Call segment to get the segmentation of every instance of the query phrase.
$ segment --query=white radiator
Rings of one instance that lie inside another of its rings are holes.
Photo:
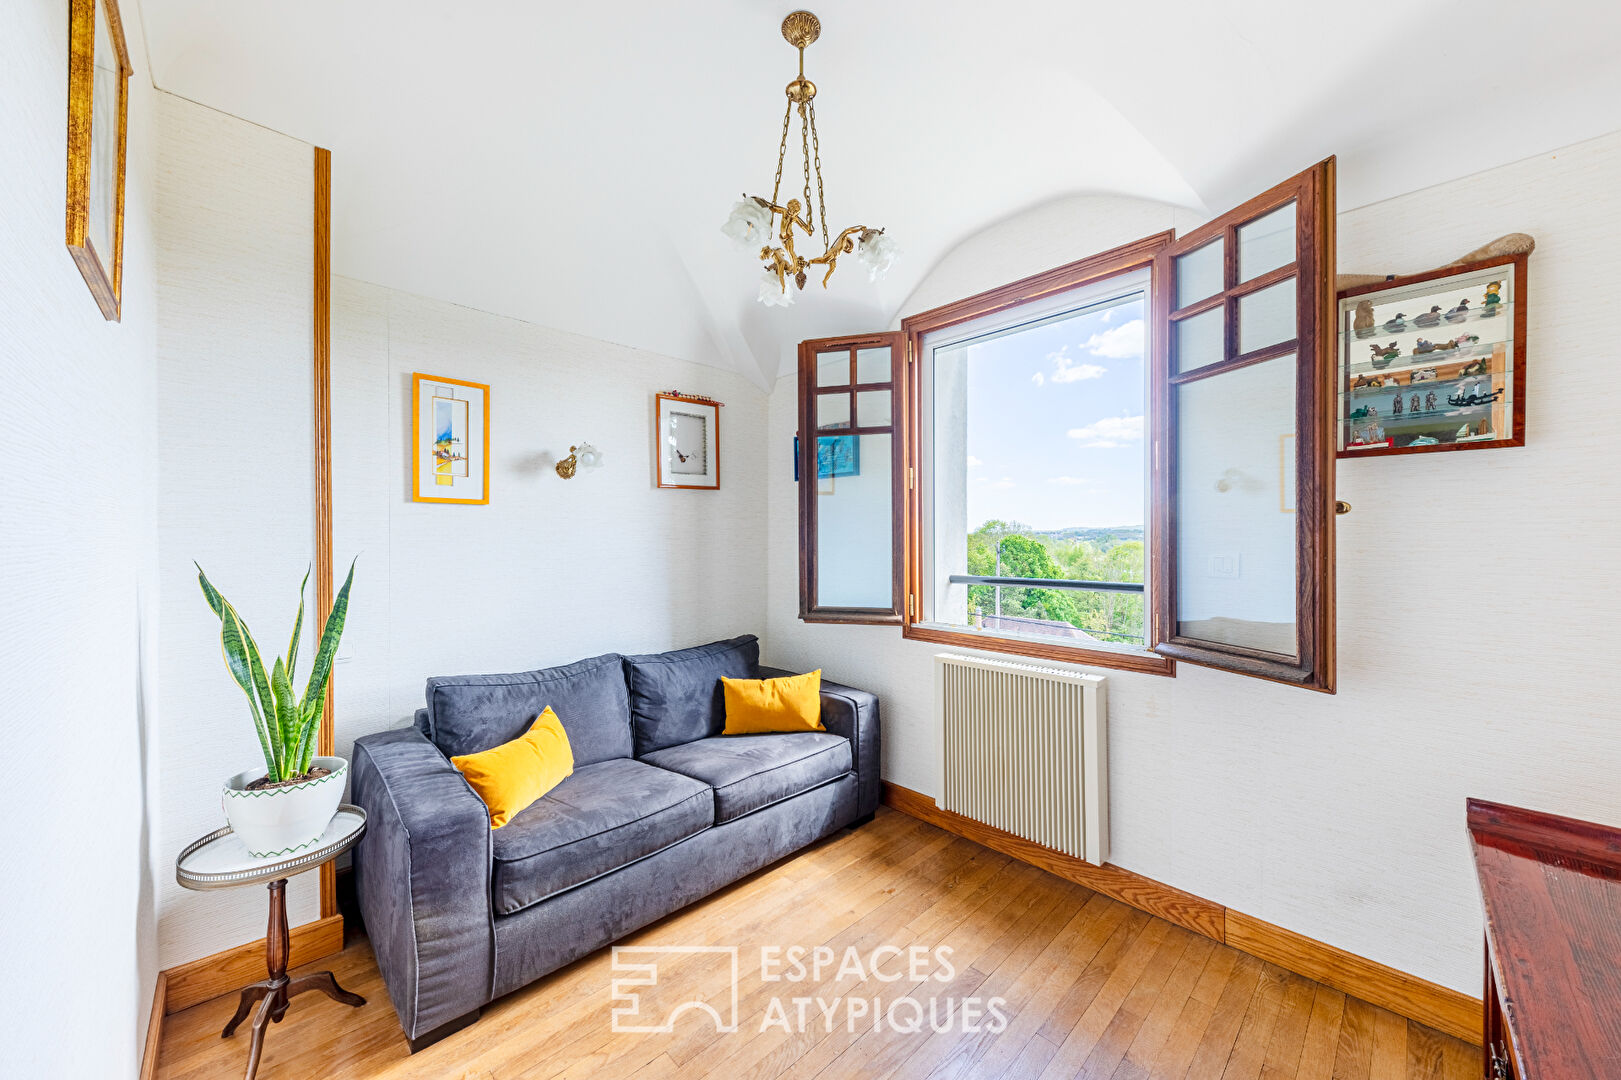
[[[1104,677],[941,653],[935,657],[935,706],[941,737],[940,807],[1014,834],[1044,846],[1100,865],[1108,859],[1107,723]]]

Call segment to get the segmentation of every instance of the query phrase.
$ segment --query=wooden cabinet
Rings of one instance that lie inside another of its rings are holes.
[[[1590,1080],[1621,1077],[1621,829],[1478,800],[1468,801],[1468,820],[1485,911],[1485,1077],[1489,1080]]]

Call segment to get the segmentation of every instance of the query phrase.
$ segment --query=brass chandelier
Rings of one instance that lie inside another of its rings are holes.
[[[829,237],[815,117],[816,85],[804,76],[804,49],[819,38],[820,22],[814,14],[801,10],[786,15],[781,27],[783,37],[799,51],[799,75],[786,85],[787,107],[784,115],[776,175],[771,199],[747,195],[734,208],[722,231],[743,247],[757,248],[764,272],[758,299],[768,306],[789,305],[795,299],[789,283],[803,291],[810,266],[825,266],[821,284],[825,289],[840,256],[854,251],[874,281],[889,269],[897,254],[895,242],[882,229],[856,225],[845,229],[829,241],[820,255],[809,257],[796,252],[796,228],[810,241],[820,235],[825,242]],[[804,168],[803,202],[791,196],[785,204],[778,204],[791,124],[796,109],[799,117]],[[816,203],[812,203],[812,172],[814,167]]]

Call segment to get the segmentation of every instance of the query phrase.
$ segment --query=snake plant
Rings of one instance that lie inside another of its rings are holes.
[[[259,650],[245,622],[210,582],[198,564],[198,580],[208,604],[221,621],[221,644],[224,660],[233,679],[245,694],[266,765],[268,781],[277,782],[301,777],[309,771],[314,755],[331,667],[344,626],[354,570],[353,562],[347,578],[332,604],[302,698],[296,697],[292,686],[304,614],[304,594],[309,576],[308,570],[301,585],[299,606],[285,659],[276,657],[267,678]]]

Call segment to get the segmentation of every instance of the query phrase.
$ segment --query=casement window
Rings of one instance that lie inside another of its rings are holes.
[[[882,334],[804,341],[799,348],[799,426],[798,455],[801,585],[800,617],[807,621],[862,623],[897,623],[901,622],[903,537],[900,524],[905,495],[898,425],[900,413],[901,334]]]
[[[1181,238],[1164,233],[905,319],[901,333],[805,342],[800,349],[800,431],[800,445],[802,619],[899,623],[907,638],[1168,675],[1181,660],[1331,692],[1333,688],[1333,165],[1332,158]]]

